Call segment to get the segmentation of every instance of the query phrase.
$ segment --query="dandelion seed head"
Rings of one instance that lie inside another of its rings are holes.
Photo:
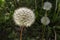
[[[33,24],[35,20],[35,16],[32,10],[31,10],[27,8],[20,8],[16,10],[15,11],[13,17],[16,24],[20,26],[24,26],[28,27],[32,25]]]
[[[41,23],[44,25],[48,25],[50,23],[50,19],[47,17],[45,16],[41,18]]]
[[[49,2],[45,2],[43,8],[45,10],[50,10],[52,8],[52,4]]]

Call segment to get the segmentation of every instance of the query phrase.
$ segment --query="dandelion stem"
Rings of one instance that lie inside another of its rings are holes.
[[[56,36],[55,26],[54,28],[55,40],[57,40],[57,36],[56,38],[57,34]]]
[[[56,40],[56,38],[57,40],[56,35],[57,37],[56,32],[54,28],[55,39]]]
[[[46,9],[45,16],[47,16],[47,11]]]
[[[35,1],[35,9],[37,9],[37,4],[36,0]]]
[[[46,26],[43,25],[42,28],[43,29],[42,32],[42,40],[46,39],[44,38],[45,36],[45,30]]]
[[[22,40],[22,37],[23,27],[21,27],[20,36],[20,40]]]

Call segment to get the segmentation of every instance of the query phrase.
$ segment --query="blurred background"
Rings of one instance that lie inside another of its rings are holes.
[[[48,17],[49,17],[51,21],[49,25],[46,26],[45,31],[45,39],[43,40],[47,39],[45,40],[55,40],[56,37],[56,40],[60,40],[60,0],[0,0],[0,40],[19,40],[20,38],[20,27],[17,25],[15,23],[13,19],[13,14],[15,10],[21,7],[26,7],[32,9],[34,11],[36,18],[35,22],[32,26],[31,24],[31,27],[25,28],[23,32],[23,40],[41,40],[42,38],[42,30],[45,29],[41,26],[43,26],[40,21],[41,17],[43,17],[45,13],[45,10],[42,9],[43,5],[42,7],[42,3],[46,2],[47,1],[51,2],[52,4],[52,9],[48,11]]]

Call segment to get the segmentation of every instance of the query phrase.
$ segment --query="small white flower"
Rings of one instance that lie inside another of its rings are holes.
[[[33,11],[27,8],[22,7],[24,8],[20,8],[16,10],[15,11],[13,17],[16,24],[20,26],[26,26],[26,27],[30,26],[34,23],[35,19],[35,15],[34,15]]]
[[[41,23],[44,25],[48,25],[50,23],[50,19],[46,16],[45,16],[41,18]]]
[[[49,2],[45,2],[43,8],[43,9],[48,10],[50,10],[52,6],[53,5]]]

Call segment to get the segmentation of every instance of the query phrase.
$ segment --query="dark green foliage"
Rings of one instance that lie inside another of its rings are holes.
[[[40,21],[41,17],[43,17],[45,13],[45,10],[42,9],[42,0],[36,0],[36,2],[35,4],[35,0],[19,0],[21,1],[13,0],[5,0],[3,3],[2,0],[0,0],[0,40],[19,40],[20,38],[19,34],[20,36],[20,27],[14,23],[13,19],[13,15],[14,11],[15,10],[21,7],[26,7],[32,9],[34,11],[36,18],[35,22],[31,27],[27,28],[24,29],[23,34],[23,40],[40,40],[42,37],[42,30],[44,30],[43,26]],[[48,17],[49,17],[51,21],[49,25],[45,26],[46,28],[45,27],[46,32],[45,30],[45,36],[46,40],[48,40],[50,37],[50,40],[53,40],[55,36],[54,32],[55,30],[57,34],[56,38],[57,36],[57,40],[60,40],[60,13],[59,15],[60,11],[59,8],[57,8],[55,11],[56,5],[56,0],[49,0],[47,1],[51,2],[53,7],[52,8],[49,12],[48,10]],[[43,3],[46,1],[48,0],[44,0]],[[5,14],[8,13],[7,15]],[[58,5],[56,6],[58,7]],[[60,0],[59,1],[60,3]],[[59,3],[58,2],[58,4],[59,4]],[[59,11],[58,12],[58,10],[59,10]]]

